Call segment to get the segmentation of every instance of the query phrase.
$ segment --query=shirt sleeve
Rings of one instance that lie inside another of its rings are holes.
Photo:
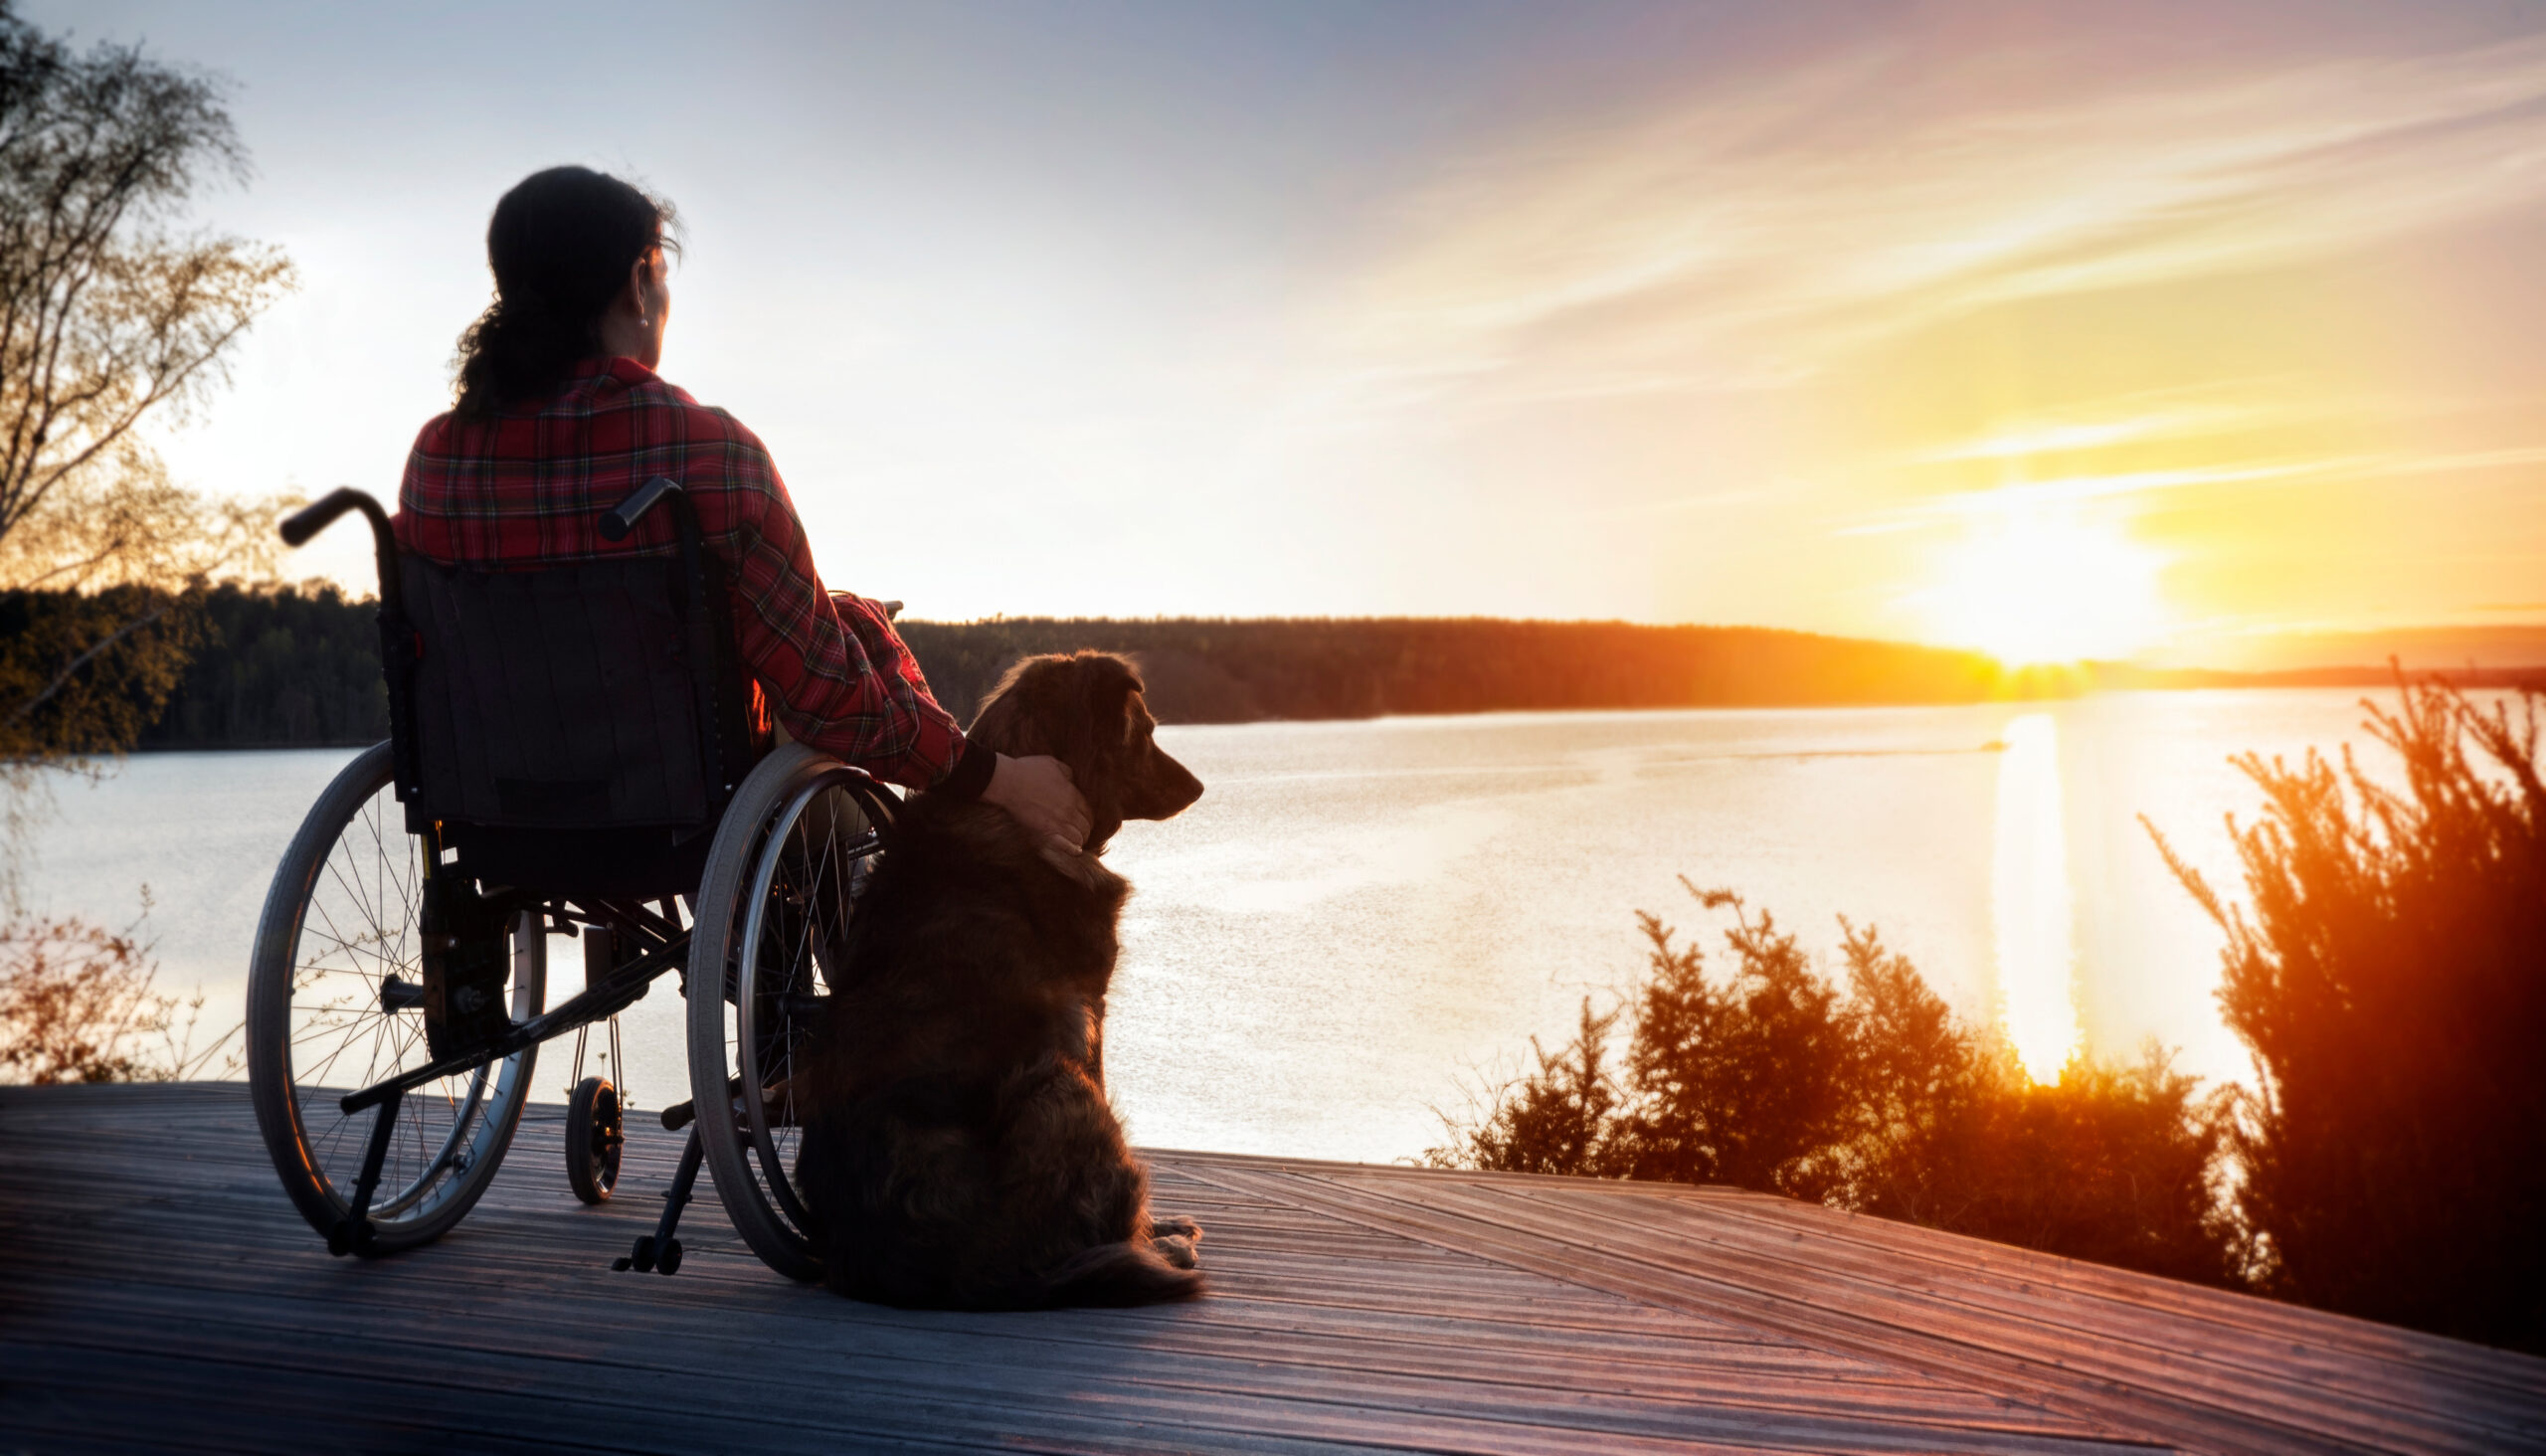
[[[934,698],[918,663],[875,604],[849,594],[827,592],[815,569],[800,519],[765,451],[746,451],[719,501],[727,520],[701,520],[708,534],[731,544],[737,644],[750,668],[769,690],[775,714],[793,737],[889,782],[915,789],[938,787],[964,760],[967,740],[953,718]]]

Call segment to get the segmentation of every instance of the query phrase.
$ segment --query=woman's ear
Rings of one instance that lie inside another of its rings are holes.
[[[632,266],[620,301],[634,316],[640,327],[647,326],[650,320],[652,292],[648,262],[650,255],[641,255]]]
[[[662,285],[658,251],[648,251],[632,264],[622,287],[613,294],[599,322],[599,342],[604,353],[636,359],[649,369],[658,366],[669,305],[668,289]]]

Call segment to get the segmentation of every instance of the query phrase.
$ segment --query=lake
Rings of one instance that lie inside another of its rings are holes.
[[[1727,914],[1701,912],[1677,878],[1738,890],[1837,971],[1838,916],[1876,925],[1964,1015],[2004,1019],[2030,1066],[2055,1070],[2071,1043],[2125,1057],[2153,1036],[2205,1078],[2243,1078],[2248,1059],[2216,1015],[2219,934],[2170,877],[2137,819],[2144,814],[2223,889],[2243,888],[2221,819],[2261,802],[2228,756],[2368,744],[2355,690],[2113,693],[2058,703],[1905,708],[1516,714],[1163,728],[1160,740],[1207,783],[1205,798],[1176,821],[1126,826],[1108,860],[1134,882],[1106,1044],[1114,1094],[1136,1140],[1158,1146],[1373,1161],[1411,1157],[1441,1140],[1436,1113],[1525,1064],[1532,1035],[1560,1041],[1587,994],[1603,1006],[1643,970],[1640,908],[1719,948]],[[303,812],[350,751],[138,755],[95,786],[63,778],[27,883],[34,908],[128,923],[146,884],[163,989],[207,994],[203,1025],[214,1034],[238,1020],[249,945],[272,867]],[[646,1110],[686,1097],[678,997],[668,977],[624,1018],[631,1095]],[[572,1040],[550,1044],[538,1076],[543,1096],[564,1096]],[[577,948],[552,941],[551,1001],[580,984]]]

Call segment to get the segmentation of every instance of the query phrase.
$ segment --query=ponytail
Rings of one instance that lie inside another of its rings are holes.
[[[600,352],[602,319],[637,263],[654,250],[675,246],[666,236],[675,219],[670,205],[618,178],[576,165],[533,173],[500,198],[488,227],[487,248],[497,298],[459,338],[456,417],[465,420],[487,420],[511,406],[550,394],[577,360]]]

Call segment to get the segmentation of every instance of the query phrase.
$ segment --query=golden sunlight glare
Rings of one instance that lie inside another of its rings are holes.
[[[2157,585],[2164,559],[2117,528],[2057,505],[2031,504],[1975,521],[1942,559],[1934,586],[1920,594],[1936,640],[1981,648],[2009,665],[2126,657],[2161,638],[2170,622]]]
[[[2030,712],[2017,717],[2006,727],[1998,782],[1992,900],[2000,1021],[2028,1075],[2037,1083],[2054,1083],[2084,1042],[2073,990],[2075,933],[2067,851],[2057,720],[2050,712]]]

